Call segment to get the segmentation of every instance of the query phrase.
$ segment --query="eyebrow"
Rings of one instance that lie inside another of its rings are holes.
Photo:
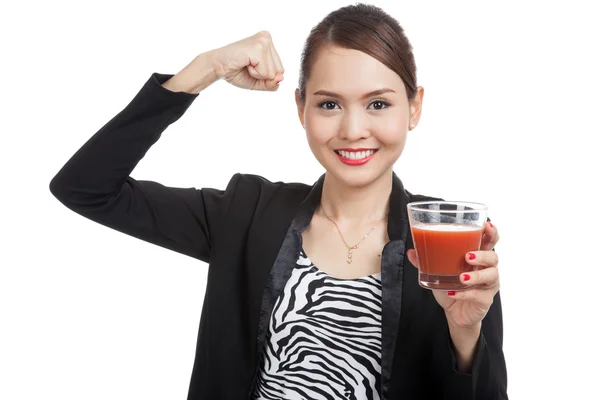
[[[382,94],[392,92],[390,93],[395,93],[395,91],[389,88],[385,88],[377,90],[364,94],[361,98],[361,99],[365,99],[370,97],[377,96]],[[312,94],[315,95],[327,96],[335,98],[339,98],[343,97],[336,93],[324,90],[320,90]]]

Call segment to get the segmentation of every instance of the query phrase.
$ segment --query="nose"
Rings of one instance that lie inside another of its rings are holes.
[[[351,110],[347,109],[343,114],[341,124],[339,130],[339,136],[344,139],[350,142],[357,142],[361,139],[366,138],[370,136],[368,122],[368,117],[364,111],[365,110]]]

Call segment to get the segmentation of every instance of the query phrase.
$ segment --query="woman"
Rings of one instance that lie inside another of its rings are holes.
[[[319,398],[394,399],[506,399],[506,370],[502,348],[502,325],[497,258],[492,249],[498,240],[498,229],[487,223],[481,251],[464,256],[480,270],[461,276],[462,282],[479,286],[460,292],[429,291],[417,285],[417,261],[406,216],[406,203],[433,198],[408,193],[392,169],[404,148],[407,132],[419,124],[424,90],[416,85],[415,66],[411,46],[397,22],[379,8],[359,4],[335,10],[312,30],[303,53],[299,86],[295,94],[299,118],[305,130],[312,153],[327,171],[314,185],[274,183],[259,176],[236,174],[224,190],[166,187],[154,181],[136,181],[128,175],[166,128],[179,119],[203,89],[220,79],[242,88],[275,91],[285,71],[267,31],[199,55],[176,76],[154,73],[130,104],[103,127],[68,161],[50,183],[51,192],[70,209],[105,226],[209,263],[208,281],[188,399],[315,399]]]

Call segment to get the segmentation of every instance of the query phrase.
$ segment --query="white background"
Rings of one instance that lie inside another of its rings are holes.
[[[48,191],[49,182],[67,160],[99,129],[131,101],[153,72],[176,74],[198,54],[264,30],[270,31],[287,72],[278,93],[244,91],[219,82],[203,91],[181,119],[169,127],[133,172],[133,178],[154,180],[170,186],[223,188],[235,172],[257,173],[273,180],[312,182],[323,172],[308,147],[293,101],[303,43],[312,27],[330,11],[349,3],[341,1],[292,2],[270,1],[110,1],[99,3],[69,1],[33,2],[3,6],[0,28],[2,143],[0,147],[2,231],[0,269],[0,399],[186,399],[205,287],[207,266],[193,259],[122,234],[82,218],[61,205]],[[583,2],[507,1],[496,3],[472,1],[375,2],[400,21],[415,50],[418,84],[425,87],[422,117],[395,168],[409,191],[450,199],[486,202],[502,237],[499,245],[509,394],[512,399],[586,398],[597,395],[598,317],[595,292],[599,286],[597,187],[599,79],[597,14]]]

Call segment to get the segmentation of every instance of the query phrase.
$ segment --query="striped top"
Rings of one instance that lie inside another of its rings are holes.
[[[333,277],[318,269],[302,251],[290,278],[275,305],[270,319],[265,348],[253,397],[260,400],[275,399],[380,399],[381,361],[381,273],[355,279],[341,279]]]

